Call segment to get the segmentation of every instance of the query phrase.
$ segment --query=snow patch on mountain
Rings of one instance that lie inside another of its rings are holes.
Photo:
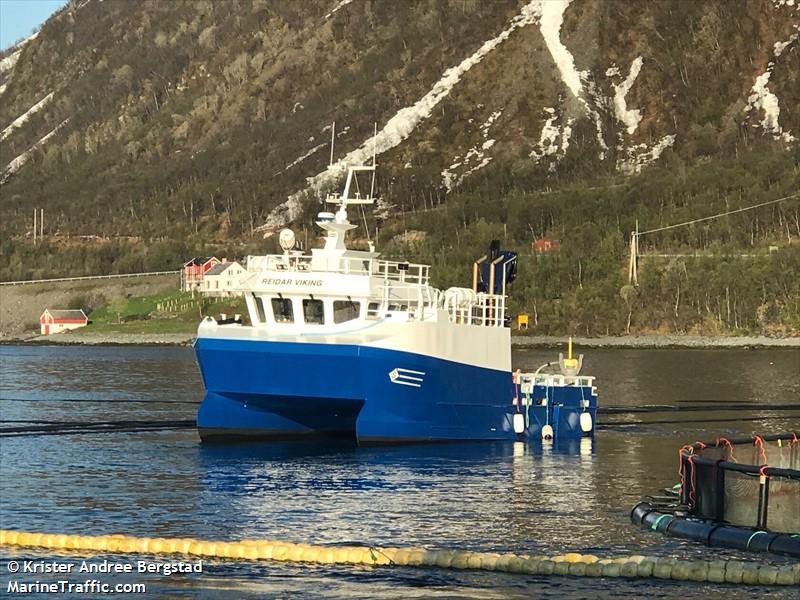
[[[560,40],[560,30],[563,23],[564,13],[572,0],[544,0],[541,5],[541,12],[540,29],[548,49],[554,60],[564,82],[576,98],[581,98],[582,92],[582,82],[581,73],[576,69],[573,55]]]
[[[0,75],[12,69],[18,61],[18,60],[23,49],[26,44],[34,39],[39,35],[39,30],[21,41],[12,48],[14,51],[0,61]]]
[[[305,153],[293,161],[288,164],[282,169],[273,174],[274,177],[288,170],[311,156],[323,148],[331,146],[329,142],[325,142],[313,147]],[[348,126],[337,132],[334,137],[338,138],[347,134],[351,127]],[[332,125],[327,125],[321,130],[323,133],[331,130]],[[315,139],[312,135],[307,141],[312,143]]]
[[[444,99],[467,72],[504,41],[516,30],[539,21],[543,5],[542,0],[533,0],[524,6],[518,15],[512,18],[507,28],[495,37],[487,41],[475,52],[456,66],[447,69],[429,92],[414,104],[398,111],[377,134],[364,141],[360,147],[347,154],[342,160],[308,180],[308,187],[292,195],[270,213],[265,224],[258,228],[259,231],[266,231],[268,236],[273,231],[298,217],[301,211],[301,200],[305,194],[318,192],[323,188],[330,185],[346,171],[346,165],[364,164],[374,153],[380,154],[402,143],[414,130],[418,124],[429,117],[433,109]],[[550,3],[545,1],[544,7]]]
[[[780,113],[779,98],[769,90],[768,85],[776,61],[770,61],[767,66],[767,70],[756,78],[751,90],[745,112],[758,111],[763,111],[763,119],[756,126],[760,125],[764,131],[771,134],[775,140],[782,140],[788,144],[797,140],[790,132],[783,129],[779,121]],[[793,43],[800,37],[800,32],[791,35],[789,39],[784,42],[778,42],[773,45],[774,55],[776,59]]]
[[[633,174],[641,172],[642,168],[656,161],[660,157],[664,150],[672,146],[676,137],[675,135],[666,135],[660,140],[654,146],[650,147],[646,144],[638,144],[630,147],[624,150],[626,156],[619,158],[617,164],[617,169],[625,174]]]
[[[442,183],[448,192],[459,185],[467,176],[484,167],[491,162],[492,157],[484,155],[497,141],[489,138],[489,130],[496,120],[502,114],[502,110],[492,113],[485,122],[481,125],[480,130],[481,137],[483,141],[478,145],[471,147],[463,157],[456,157],[453,164],[442,172]],[[461,170],[460,174],[456,171]]]
[[[9,163],[0,175],[0,184],[4,183],[10,176],[21,168],[31,157],[36,150],[40,148],[68,122],[70,118],[67,118],[54,128],[54,129],[44,136],[30,148],[18,156]]]
[[[323,17],[326,21],[328,19],[341,9],[352,2],[352,0],[340,0],[340,2],[329,12]]]
[[[329,145],[328,143],[322,143],[312,148],[304,154],[285,166],[281,171],[276,172],[274,176],[276,176],[283,172],[284,172],[303,161],[317,152],[323,148]]]
[[[18,60],[21,50],[16,50],[1,60],[0,61],[0,75],[12,69]]]
[[[796,40],[800,34],[794,33],[786,42],[776,42],[774,45],[774,55],[776,58],[780,56],[785,49],[789,46]],[[796,29],[800,30],[800,26],[795,26]]]
[[[603,135],[602,119],[599,111],[591,106],[585,97],[584,87],[588,90],[590,96],[596,96],[594,83],[592,82],[588,71],[581,71],[576,68],[573,56],[560,39],[560,32],[565,12],[573,0],[542,0],[541,11],[540,29],[546,45],[560,73],[562,80],[583,107],[585,114],[591,118],[595,125],[597,140],[601,149],[599,156],[602,161],[605,157],[605,152],[608,148]],[[561,131],[562,136],[567,129],[572,130],[569,122]],[[553,131],[548,131],[548,135],[552,135]],[[547,122],[544,128],[548,130]],[[552,120],[549,125],[552,127]]]
[[[595,127],[597,142],[601,149],[598,155],[600,160],[605,160],[605,152],[609,149],[604,138],[603,121],[599,111],[584,100],[587,113],[594,123]],[[598,91],[597,87],[590,77],[588,72],[584,72],[583,82],[587,89],[588,95],[593,101],[596,106],[603,106],[607,103],[607,99]]]
[[[30,119],[30,117],[38,112],[42,109],[52,100],[54,93],[52,92],[35,104],[22,115],[17,118],[0,133],[0,141],[1,141],[8,137],[13,131],[21,126]]]
[[[790,8],[794,8],[796,11],[800,9],[800,0],[772,0],[773,7],[780,8],[784,7]]]
[[[616,118],[625,125],[628,135],[632,135],[636,130],[642,118],[640,109],[628,109],[626,97],[639,74],[642,66],[643,60],[639,55],[631,64],[628,75],[622,83],[618,84],[612,83],[614,94],[613,103]],[[611,67],[606,72],[607,77],[619,76],[619,69],[616,67]]]
[[[562,128],[555,124],[559,117],[555,109],[551,107],[548,107],[543,110],[549,115],[544,123],[537,146],[529,155],[537,164],[547,157],[553,156],[556,160],[550,164],[549,170],[554,171],[557,162],[565,155],[569,145],[569,140],[571,136],[573,119],[568,119],[566,124]]]

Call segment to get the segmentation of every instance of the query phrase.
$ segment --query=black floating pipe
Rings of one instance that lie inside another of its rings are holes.
[[[722,524],[698,519],[681,517],[655,510],[649,502],[640,502],[632,508],[631,517],[632,521],[640,526],[681,538],[702,542],[708,546],[730,548],[749,551],[768,552],[796,558],[800,558],[800,536]]]

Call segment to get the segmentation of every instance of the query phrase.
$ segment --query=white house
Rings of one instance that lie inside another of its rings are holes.
[[[60,333],[88,325],[88,318],[83,310],[62,310],[46,309],[40,317],[41,335],[48,335]]]
[[[236,261],[230,262],[222,262],[213,266],[205,273],[201,287],[201,293],[207,296],[225,297],[228,296],[241,296],[243,292],[235,291],[234,289],[242,278],[247,275],[246,270]]]

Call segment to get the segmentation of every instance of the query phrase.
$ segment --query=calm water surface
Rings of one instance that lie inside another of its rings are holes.
[[[588,350],[583,372],[598,376],[601,406],[708,404],[708,410],[603,415],[596,440],[548,447],[513,444],[470,444],[367,448],[301,444],[202,444],[189,426],[203,391],[191,349],[128,347],[1,347],[0,355],[0,455],[0,523],[3,528],[91,534],[124,533],[134,535],[229,539],[276,538],[300,542],[405,545],[541,553],[642,553],[679,557],[738,556],[735,552],[708,548],[642,531],[629,522],[629,510],[641,497],[676,483],[677,447],[694,440],[800,429],[800,350]],[[649,581],[597,580],[403,568],[386,569],[205,561],[203,575],[136,575],[153,597],[256,598],[263,597],[476,598],[691,597],[723,594],[733,598],[787,596],[745,587]],[[515,352],[515,366],[531,370],[553,357],[553,351],[527,350]],[[8,559],[53,557],[45,552],[8,553],[0,553],[0,596],[6,591]],[[113,431],[64,431],[75,424],[112,423]],[[36,433],[8,435],[10,428],[39,427]],[[143,431],[141,422],[156,422],[171,428]],[[760,409],[744,408],[741,403],[759,403]],[[75,555],[61,555],[58,560],[77,561]],[[107,557],[129,563],[132,557]],[[121,425],[140,429],[119,432]]]

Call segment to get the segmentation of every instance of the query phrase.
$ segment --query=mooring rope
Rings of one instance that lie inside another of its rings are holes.
[[[596,409],[598,414],[627,414],[673,412],[684,412],[688,411],[711,412],[722,411],[726,412],[755,411],[760,413],[776,411],[787,411],[798,410],[797,403],[769,405],[754,403],[740,403],[730,405],[707,403],[709,404],[671,405],[615,406],[600,406]]]
[[[800,418],[800,413],[796,414],[782,414],[779,416],[760,417],[756,416],[740,417],[723,417],[707,419],[660,420],[637,420],[625,421],[619,420],[598,422],[597,429],[607,429],[619,427],[644,426],[651,425],[675,425],[680,424],[693,425],[703,423],[751,422],[755,419],[759,418],[782,419],[796,419]]]
[[[0,437],[13,437],[43,435],[55,435],[74,434],[154,431],[184,429],[196,429],[196,420],[190,420],[158,420],[154,421],[138,420],[91,422],[54,422],[50,423],[29,421],[29,425],[2,426],[9,421],[0,421]]]
[[[400,566],[479,570],[536,575],[564,575],[590,577],[654,578],[702,582],[789,586],[800,584],[800,564],[778,566],[732,560],[693,560],[635,555],[605,558],[577,553],[569,553],[553,556],[462,551],[453,549],[431,550],[420,548],[403,548],[360,546],[326,546],[270,540],[209,541],[186,538],[148,538],[119,535],[87,536],[0,530],[0,546],[45,548],[56,550],[83,550],[131,554],[173,554],[242,560],[265,560],[327,564],[382,566]]]

